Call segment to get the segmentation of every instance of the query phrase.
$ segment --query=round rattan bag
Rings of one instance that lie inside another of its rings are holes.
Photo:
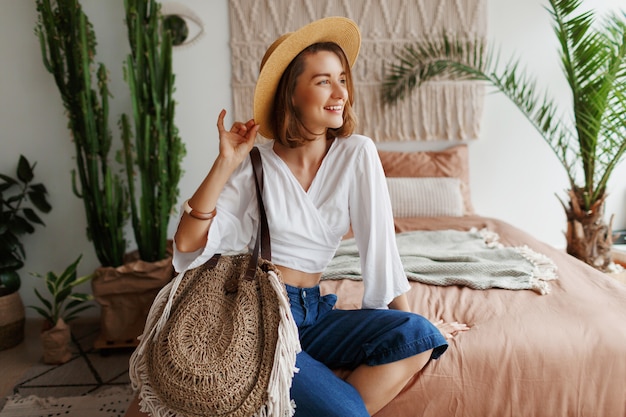
[[[286,295],[283,285],[278,281],[279,273],[271,263],[260,259],[255,279],[249,280],[243,276],[252,255],[221,256],[214,267],[202,266],[186,272],[175,291],[169,316],[162,329],[155,334],[152,341],[143,347],[148,372],[145,383],[150,386],[150,393],[142,399],[149,403],[155,395],[159,406],[148,408],[162,412],[167,409],[174,413],[161,413],[157,415],[249,417],[256,414],[273,415],[267,408],[269,386],[276,355],[282,316],[286,313],[280,306],[285,305]],[[156,315],[161,316],[166,303],[160,303]],[[295,352],[289,365],[292,371],[295,364]]]

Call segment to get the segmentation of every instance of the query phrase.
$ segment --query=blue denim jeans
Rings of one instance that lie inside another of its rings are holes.
[[[296,365],[299,369],[292,381],[291,396],[296,404],[295,417],[370,417],[358,391],[349,384],[336,376],[330,369],[354,369],[362,364],[379,365],[397,361],[433,349],[431,359],[437,359],[447,348],[448,344],[437,328],[429,321],[420,315],[394,310],[339,310],[334,308],[337,298],[333,293],[321,297],[319,287],[299,288],[286,285],[294,320],[298,326],[302,350],[297,356]]]

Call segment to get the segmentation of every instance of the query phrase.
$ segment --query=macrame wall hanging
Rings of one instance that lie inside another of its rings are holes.
[[[370,137],[375,141],[439,140],[464,140],[478,138],[484,98],[484,87],[477,82],[443,80],[429,83],[417,90],[408,98],[393,105],[383,105],[381,91],[387,65],[396,60],[395,53],[405,45],[421,38],[444,32],[461,37],[486,39],[486,0],[229,0],[230,35],[234,116],[237,121],[251,118],[254,87],[262,57],[268,46],[283,33],[292,31],[314,20],[329,16],[344,16],[352,19],[359,25],[362,35],[362,47],[353,71],[355,90],[355,109],[358,119],[357,132]]]

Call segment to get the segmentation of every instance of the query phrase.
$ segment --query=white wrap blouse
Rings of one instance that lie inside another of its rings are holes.
[[[363,308],[385,308],[394,298],[410,289],[397,249],[391,207],[385,177],[376,148],[371,139],[360,135],[335,139],[309,188],[306,192],[285,163],[273,150],[273,141],[258,145],[262,157],[264,186],[263,198],[266,209],[270,232],[273,263],[308,273],[323,272],[331,260],[342,238],[348,231],[351,224],[359,251],[364,287]],[[259,216],[251,161],[248,157],[233,173],[220,195],[217,205],[217,215],[210,226],[206,247],[188,254],[178,251],[175,242],[173,263],[176,271],[181,272],[200,266],[215,254],[250,252],[254,246]]]

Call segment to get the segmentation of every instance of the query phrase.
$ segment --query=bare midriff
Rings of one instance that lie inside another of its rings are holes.
[[[282,278],[284,283],[291,286],[295,287],[304,288],[308,288],[313,287],[319,284],[321,277],[322,273],[308,273],[283,266],[279,265],[276,265],[277,269],[281,272]]]

